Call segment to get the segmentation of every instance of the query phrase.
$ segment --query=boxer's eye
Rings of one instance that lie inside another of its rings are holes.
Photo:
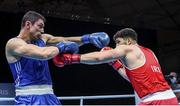
[[[116,41],[116,44],[120,43],[120,41]]]

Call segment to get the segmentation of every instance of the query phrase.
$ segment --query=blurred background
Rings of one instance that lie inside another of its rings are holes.
[[[57,36],[80,36],[87,33],[98,32],[104,32],[108,33],[111,39],[110,46],[115,48],[115,44],[112,39],[113,35],[119,30],[126,27],[134,28],[137,31],[140,44],[153,50],[157,56],[162,67],[163,74],[168,76],[171,71],[178,73],[179,75],[180,69],[180,5],[180,0],[0,0],[0,46],[1,52],[0,68],[1,72],[0,77],[0,83],[13,83],[13,79],[7,62],[5,56],[5,46],[8,39],[15,37],[19,34],[21,23],[21,19],[25,12],[32,10],[39,12],[46,17],[47,21],[45,24],[45,32]],[[133,90],[131,84],[125,80],[107,64],[95,65],[81,65],[83,64],[65,66],[64,68],[58,68],[53,65],[51,59],[49,62],[55,93],[58,96],[75,96],[108,95],[133,94]],[[134,98],[130,99],[96,100],[86,100],[84,104],[134,104]],[[101,50],[89,44],[80,47],[80,53],[85,53],[93,51],[97,51]],[[63,104],[79,104],[79,101],[62,101]],[[6,94],[0,88],[0,95]]]

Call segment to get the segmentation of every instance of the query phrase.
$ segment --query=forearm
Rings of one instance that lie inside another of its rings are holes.
[[[98,33],[85,34],[81,36],[71,37],[55,37],[51,35],[47,34],[44,34],[45,39],[48,39],[46,40],[48,45],[52,45],[57,43],[60,42],[69,41],[78,43],[79,46],[81,46],[81,45],[90,43],[99,48],[106,47],[104,46],[108,45],[110,40],[108,35],[104,32],[96,32]]]
[[[53,37],[47,41],[47,44],[50,45],[56,44],[60,42],[65,42],[70,41],[78,43],[78,45],[82,45],[81,38],[82,37]]]
[[[107,53],[97,52],[91,52],[93,53],[82,54],[80,58],[80,63],[85,64],[100,64],[109,62],[113,60],[112,56]]]
[[[99,60],[98,59],[98,58],[94,56],[91,56],[91,54],[83,54],[85,55],[81,55],[80,58],[80,63],[85,64],[92,64],[93,65],[94,64],[98,64],[103,63]]]
[[[79,36],[77,37],[67,37],[66,36],[65,41],[70,41],[78,43],[80,46],[83,45],[82,39],[80,38],[83,38]]]
[[[51,47],[46,47],[43,49],[40,57],[44,60],[47,60],[52,58],[58,54],[60,52],[58,48],[57,47],[49,46]]]
[[[35,59],[43,60],[47,60],[52,58],[58,54],[59,52],[58,48],[53,46],[49,46],[51,47],[34,47],[30,48],[24,47],[19,48],[15,54],[16,55],[17,55],[30,58]]]

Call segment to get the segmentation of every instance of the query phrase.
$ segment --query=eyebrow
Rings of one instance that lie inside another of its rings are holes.
[[[39,24],[44,27],[45,25],[42,23]]]

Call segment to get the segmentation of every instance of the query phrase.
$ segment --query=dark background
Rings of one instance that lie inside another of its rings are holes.
[[[106,95],[113,95],[130,94],[134,94],[131,84],[125,80],[111,67],[107,64],[95,65],[85,65],[81,64],[69,65],[62,68],[59,68],[53,65],[52,60],[49,60],[49,64],[51,72],[53,82],[53,86],[56,96],[83,96]],[[173,59],[178,57],[179,45],[179,37],[177,37],[175,32],[169,31],[166,32],[155,29],[152,29],[132,27],[137,31],[139,40],[138,41],[139,44],[149,48],[153,50],[157,56],[162,67],[164,75],[167,75],[172,70],[179,73],[179,68],[178,61],[174,61]],[[55,36],[80,36],[87,33],[98,32],[104,31],[109,34],[111,40],[109,46],[114,47],[116,46],[112,39],[113,35],[119,30],[128,26],[124,26],[92,22],[88,22],[51,17],[52,16],[46,16],[47,21],[45,24],[45,32],[51,34]],[[21,19],[24,14],[23,12],[16,13],[0,12],[0,25],[1,29],[0,33],[1,37],[0,42],[1,53],[0,58],[1,58],[0,65],[1,72],[0,77],[0,83],[13,83],[13,78],[7,62],[5,56],[5,46],[7,41],[11,38],[17,36],[20,30]],[[121,104],[127,105],[134,104],[134,98],[129,98],[127,99],[111,99],[89,100],[84,100],[84,104],[95,104],[102,105],[107,104],[114,105]],[[87,44],[80,47],[80,53],[85,53],[93,51],[97,51],[101,50],[91,44]],[[73,100],[69,101],[65,100],[61,104],[79,104],[79,100]],[[169,41],[168,37],[163,35],[168,35],[168,33],[172,34],[173,38]],[[178,56],[176,57],[170,58],[170,56]],[[174,62],[177,64],[172,64]]]
[[[59,68],[54,65],[50,59],[49,62],[55,93],[58,96],[76,96],[99,95],[112,95],[129,94],[133,94],[133,90],[129,82],[125,80],[111,67],[107,64],[95,65],[86,65],[78,64],[66,66],[63,68]],[[47,21],[45,25],[45,32],[52,34],[55,36],[80,36],[87,33],[98,32],[104,31],[110,35],[111,41],[109,46],[114,47],[116,46],[112,39],[113,35],[119,30],[125,26],[110,25],[90,22],[85,22],[69,20],[62,19],[50,17],[46,17]],[[6,43],[9,39],[18,35],[20,28],[21,20],[23,13],[14,14],[12,13],[7,13],[1,12],[0,20],[1,29],[0,33],[1,37],[0,42],[1,53],[0,58],[1,58],[0,67],[1,71],[0,78],[0,83],[13,83],[13,79],[7,62],[5,56],[4,52]],[[157,37],[156,39],[157,32],[156,30],[148,29],[143,29],[135,28],[135,29],[139,35],[139,44],[150,48],[156,52],[158,51],[157,44]],[[86,100],[85,103],[96,104],[134,104],[134,98],[126,100],[128,99],[98,100]],[[97,51],[101,50],[90,44],[80,46],[80,53],[85,53],[93,51]],[[79,101],[68,101],[67,105],[68,104],[79,104]],[[66,104],[66,100],[62,103]]]
[[[165,75],[169,74],[172,70],[179,74],[180,66],[180,18],[180,0],[0,0],[0,52],[0,67],[1,71],[0,78],[0,83],[13,83],[13,79],[5,57],[5,47],[6,43],[9,39],[18,35],[20,29],[21,19],[25,12],[32,10],[42,13],[47,19],[45,28],[45,32],[57,36],[79,36],[88,33],[104,31],[104,32],[108,33],[111,39],[110,46],[115,47],[112,37],[120,28],[131,27],[135,29],[139,35],[139,44],[148,47],[154,51],[158,58],[164,74]],[[110,95],[129,94],[133,94],[133,90],[130,84],[122,78],[119,74],[106,64],[96,65],[85,65],[79,64],[66,66],[63,68],[58,68],[53,65],[51,60],[49,60],[49,64],[53,81],[54,88],[56,96],[75,96],[98,95]],[[84,104],[110,104],[108,105],[117,104],[134,104],[134,98],[129,99],[113,99],[91,100],[86,100]],[[98,50],[101,50],[90,44],[80,46],[80,53],[85,53]],[[63,104],[75,104],[79,105],[79,101],[62,101]]]

